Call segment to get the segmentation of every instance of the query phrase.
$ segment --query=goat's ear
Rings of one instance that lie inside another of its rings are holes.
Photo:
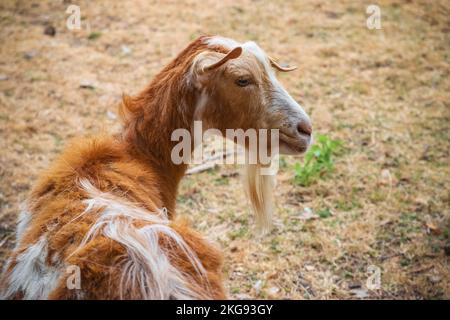
[[[272,67],[282,72],[289,72],[294,70],[298,68],[296,66],[290,67],[284,67],[278,64],[273,58],[269,57],[269,61],[270,61]]]
[[[202,72],[205,72],[216,69],[227,62],[229,60],[238,58],[240,56],[242,52],[242,48],[241,47],[237,47],[233,49],[228,53],[220,60],[212,64],[205,66],[202,68]]]

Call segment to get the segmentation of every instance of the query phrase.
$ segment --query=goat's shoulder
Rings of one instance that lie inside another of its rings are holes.
[[[49,168],[41,174],[30,195],[30,204],[43,199],[60,195],[71,200],[81,200],[87,196],[85,191],[80,185],[80,181],[88,181],[101,191],[114,193],[121,197],[128,198],[142,202],[146,202],[149,194],[154,199],[150,202],[159,202],[159,193],[157,185],[157,178],[153,171],[147,166],[130,155],[122,141],[112,136],[102,135],[78,138],[69,142],[64,151],[60,154]]]
[[[9,291],[2,290],[6,297],[14,297],[37,298],[45,296],[56,283],[56,279],[61,277],[61,264],[67,265],[69,256],[78,248],[101,213],[108,206],[125,211],[130,203],[150,212],[162,207],[161,198],[153,174],[137,161],[129,157],[119,140],[106,136],[95,136],[72,140],[62,153],[46,171],[42,173],[32,191],[29,198],[20,215],[17,233],[16,246],[6,267],[2,287],[7,279],[15,279],[9,287]],[[100,236],[99,240],[109,249],[104,252],[109,257],[124,255],[123,247],[111,240]],[[34,281],[35,269],[50,278],[49,284],[38,284],[38,280]],[[105,202],[88,210],[89,205],[92,201]],[[21,281],[27,276],[31,282]]]

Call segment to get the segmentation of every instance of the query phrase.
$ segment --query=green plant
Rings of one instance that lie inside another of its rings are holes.
[[[303,164],[297,163],[295,165],[295,182],[303,186],[308,186],[318,178],[333,170],[334,166],[333,156],[336,155],[342,145],[342,142],[338,140],[334,140],[327,136],[318,134],[316,137],[316,142],[305,155],[304,162]]]
[[[236,230],[230,232],[229,235],[230,239],[233,240],[238,239],[236,238],[241,238],[245,237],[248,232],[248,228],[246,226],[242,226],[242,227]]]
[[[92,32],[88,35],[88,39],[90,40],[94,40],[100,37],[101,36],[101,32]]]
[[[320,218],[327,218],[332,216],[332,214],[330,210],[326,208],[326,209],[319,210],[317,213],[318,214]]]

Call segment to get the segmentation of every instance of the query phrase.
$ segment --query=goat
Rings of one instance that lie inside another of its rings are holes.
[[[174,164],[170,157],[174,142],[169,138],[176,128],[191,130],[193,121],[199,119],[210,128],[216,128],[224,133],[227,128],[280,129],[280,152],[287,154],[299,154],[306,150],[311,141],[311,123],[305,112],[291,97],[276,79],[273,68],[283,71],[292,70],[279,65],[253,42],[239,43],[233,40],[216,36],[203,36],[194,41],[158,74],[146,89],[134,97],[124,95],[120,110],[123,128],[119,134],[90,136],[73,141],[46,172],[42,174],[32,190],[26,206],[19,216],[16,245],[6,266],[1,281],[1,296],[5,299],[224,299],[226,295],[221,274],[222,256],[218,248],[174,215],[178,184],[187,169],[187,164]],[[259,217],[260,225],[266,228],[270,221],[271,177],[259,175],[260,165],[248,165],[247,186],[250,199]],[[73,274],[67,270],[79,270],[78,286],[73,287]]]

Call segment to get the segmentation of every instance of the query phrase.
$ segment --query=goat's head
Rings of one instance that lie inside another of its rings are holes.
[[[196,87],[201,90],[202,96],[197,105],[196,114],[197,120],[201,120],[207,127],[216,128],[223,132],[227,129],[279,129],[280,142],[279,140],[280,153],[289,154],[298,154],[306,151],[311,142],[312,129],[310,119],[303,109],[289,94],[278,81],[275,75],[274,69],[284,72],[290,71],[296,68],[285,68],[279,65],[271,58],[254,42],[239,44],[233,40],[220,37],[211,37],[204,40],[210,48],[219,50],[206,51],[199,54],[194,61],[192,73]]]
[[[291,71],[296,68],[286,68],[279,65],[271,58],[254,42],[248,42],[241,44],[233,40],[221,37],[206,37],[200,39],[207,48],[196,55],[190,69],[189,83],[195,87],[198,93],[198,97],[194,113],[194,120],[201,120],[204,128],[218,129],[225,138],[227,129],[241,129],[245,132],[249,129],[278,129],[279,137],[279,152],[283,154],[300,154],[306,151],[312,140],[312,131],[311,122],[308,116],[299,104],[294,100],[277,80],[274,69],[284,72]],[[273,204],[272,200],[274,180],[273,175],[262,174],[263,164],[259,162],[255,164],[247,164],[244,183],[261,231],[266,231],[270,229]],[[266,140],[270,145],[273,138]]]

